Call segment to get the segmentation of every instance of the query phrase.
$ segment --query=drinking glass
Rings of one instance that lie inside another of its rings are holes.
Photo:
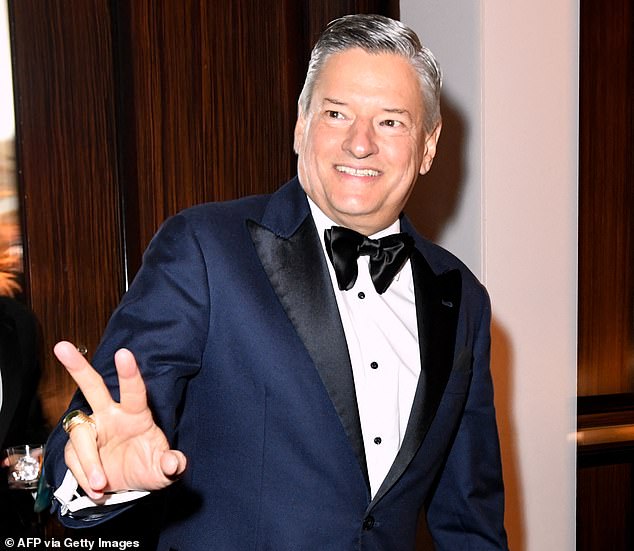
[[[44,449],[44,445],[20,445],[7,448],[6,453],[8,460],[8,484],[11,489],[18,489],[33,490],[37,489],[39,479],[41,474]]]

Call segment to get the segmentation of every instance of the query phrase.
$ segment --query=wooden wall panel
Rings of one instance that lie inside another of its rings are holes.
[[[581,551],[598,549],[631,550],[634,544],[633,442],[628,428],[634,423],[634,249],[634,144],[634,0],[615,0],[609,3],[582,0],[580,4],[580,107],[579,222],[578,427],[579,433],[577,483],[577,549]],[[595,435],[595,441],[585,440],[591,434]]]
[[[295,90],[297,83],[288,82],[289,65],[298,64],[297,58],[288,52],[288,30],[291,23],[287,21],[283,3],[272,2],[267,6],[244,0],[225,3],[190,1],[157,3],[150,0],[118,4],[118,63],[122,65],[120,87],[121,127],[125,149],[136,154],[128,156],[122,170],[126,196],[126,219],[134,223],[126,231],[133,273],[140,260],[139,255],[161,222],[168,216],[190,205],[206,201],[227,199],[274,190],[293,173],[292,132],[296,110],[288,89]],[[290,74],[299,74],[297,66]]]
[[[633,513],[634,491],[634,480],[632,476],[632,463],[598,465],[580,468],[578,472],[577,497],[577,551],[595,551],[603,549],[613,551],[632,551],[634,544],[634,520]]]
[[[25,236],[27,291],[30,303],[42,327],[45,362],[41,387],[45,414],[52,421],[63,411],[76,385],[53,358],[52,347],[59,339],[69,339],[93,352],[109,315],[118,301],[123,285],[122,254],[119,236],[119,193],[117,185],[110,17],[106,0],[67,0],[63,2],[49,2],[45,0],[20,0],[11,3],[17,119],[16,142]]]
[[[615,0],[608,3],[585,0],[581,2],[580,131],[579,248],[579,344],[578,395],[634,393],[634,238],[634,117],[634,6],[632,0]]]

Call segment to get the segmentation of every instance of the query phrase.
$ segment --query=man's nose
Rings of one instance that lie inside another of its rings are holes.
[[[349,128],[346,138],[343,144],[343,148],[357,158],[362,159],[378,152],[378,148],[376,140],[375,130],[371,121],[356,120]]]

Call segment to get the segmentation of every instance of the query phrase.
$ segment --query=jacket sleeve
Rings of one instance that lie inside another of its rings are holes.
[[[444,467],[427,509],[427,523],[436,546],[436,551],[454,551],[458,549],[481,550],[508,550],[504,524],[504,495],[499,444],[493,398],[493,388],[490,370],[490,331],[491,311],[488,296],[484,291],[482,295],[480,321],[475,334],[473,349],[473,374],[463,415]]]
[[[92,360],[93,366],[103,377],[115,400],[119,400],[119,388],[113,357],[116,350],[125,347],[133,352],[147,388],[148,400],[156,422],[162,429],[173,447],[177,428],[177,409],[188,382],[199,371],[207,337],[209,318],[209,292],[206,265],[197,237],[185,216],[177,215],[166,222],[153,239],[144,255],[143,265],[109,322],[100,344]],[[45,471],[49,485],[54,489],[60,486],[67,471],[63,454],[67,438],[59,423],[49,438],[45,462]],[[87,521],[96,522],[113,516],[120,508],[116,507],[106,513],[102,511],[81,520],[62,516],[62,521],[70,527],[85,526]],[[73,398],[67,411],[74,409],[91,410],[79,390]]]

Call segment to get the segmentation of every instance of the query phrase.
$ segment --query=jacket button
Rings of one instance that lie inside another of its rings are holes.
[[[374,526],[375,520],[373,516],[369,516],[364,519],[363,524],[363,529],[367,531],[371,530]]]

